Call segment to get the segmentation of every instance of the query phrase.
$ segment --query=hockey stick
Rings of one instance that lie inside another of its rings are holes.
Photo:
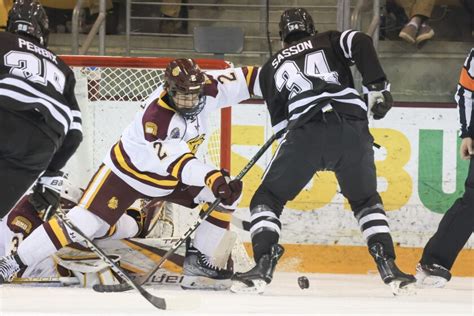
[[[100,258],[109,265],[109,266],[117,275],[123,279],[130,288],[134,288],[148,301],[157,308],[162,309],[166,309],[166,303],[165,299],[155,296],[145,290],[142,286],[132,279],[120,268],[118,264],[111,259],[84,234],[75,224],[71,222],[62,209],[58,207],[56,214],[61,221],[74,232],[70,233],[72,234],[77,233],[85,242],[90,249]]]
[[[248,221],[243,219],[236,216],[232,216],[231,219],[231,224],[235,226],[237,228],[246,231],[250,231],[250,229],[251,223]]]
[[[199,216],[198,219],[182,236],[162,257],[155,267],[145,275],[137,279],[137,283],[141,285],[146,283],[161,267],[166,260],[177,250],[180,245],[184,243],[199,226],[220,203],[222,198],[217,198],[209,207],[206,211]],[[275,133],[259,150],[250,160],[247,164],[235,178],[239,180],[243,178],[259,159],[273,143],[276,138],[277,138]],[[100,292],[123,292],[132,289],[131,285],[128,282],[114,285],[104,285],[98,284],[93,286],[93,290]]]
[[[53,285],[57,284],[58,285],[75,285],[80,283],[78,279],[75,277],[17,277],[12,280],[11,284],[29,284],[33,285],[38,284]]]

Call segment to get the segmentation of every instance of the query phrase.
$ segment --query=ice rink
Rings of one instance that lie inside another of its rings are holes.
[[[302,290],[298,287],[297,278],[301,274],[291,273],[276,273],[274,280],[263,295],[234,294],[229,292],[199,291],[185,291],[176,286],[168,286],[152,289],[153,294],[166,298],[169,309],[165,311],[158,310],[151,305],[136,292],[100,294],[90,289],[77,288],[31,287],[20,285],[3,285],[0,289],[0,315],[156,315],[241,315],[245,314],[260,315],[291,315],[300,314],[323,315],[436,315],[474,315],[474,279],[454,277],[444,289],[417,289],[415,295],[394,297],[389,287],[384,285],[377,275],[356,275],[306,274],[310,282],[309,289]]]

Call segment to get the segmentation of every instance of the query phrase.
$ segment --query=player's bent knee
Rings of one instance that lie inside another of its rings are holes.
[[[264,205],[269,207],[278,217],[280,216],[284,206],[285,202],[280,201],[280,199],[275,196],[272,192],[265,187],[266,186],[261,185],[257,190],[251,200],[250,205],[251,210],[256,208],[260,205]]]
[[[110,227],[106,222],[91,212],[77,205],[68,212],[67,216],[84,234],[90,238],[94,238],[104,236],[107,232]]]

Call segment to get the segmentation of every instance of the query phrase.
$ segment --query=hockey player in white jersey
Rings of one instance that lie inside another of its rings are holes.
[[[165,72],[165,83],[152,94],[144,108],[124,131],[119,141],[114,145],[89,183],[78,205],[67,214],[70,220],[90,238],[102,236],[114,225],[129,206],[138,198],[150,198],[172,202],[188,207],[194,207],[202,203],[211,202],[218,197],[222,199],[221,209],[228,213],[213,211],[196,231],[193,246],[189,251],[184,264],[185,286],[191,288],[209,287],[219,289],[231,286],[232,271],[218,266],[213,262],[214,252],[228,229],[232,210],[236,207],[242,193],[242,181],[231,180],[220,170],[197,159],[194,154],[205,138],[207,131],[207,120],[211,112],[249,98],[253,93],[258,67],[246,67],[203,73],[192,59],[176,59],[169,64]],[[71,243],[82,240],[58,220],[53,218],[34,231],[19,247],[16,255],[0,258],[0,282],[8,281],[21,268],[35,263]]]
[[[74,248],[64,248],[63,253],[57,253],[23,269],[16,274],[15,282],[26,283],[44,282],[49,283],[53,282],[67,285],[71,284],[91,287],[95,284],[116,284],[118,281],[112,271],[92,253],[78,244],[74,244]],[[16,253],[19,245],[37,228],[43,224],[43,219],[46,212],[38,212],[30,201],[32,194],[24,196],[7,215],[0,222],[0,256],[12,255]],[[62,208],[67,210],[76,205],[82,195],[82,190],[72,185],[67,178],[64,178],[60,202]],[[112,239],[119,239],[127,237],[134,237],[139,231],[141,224],[125,213],[116,225],[120,234],[106,237]],[[72,251],[81,252],[81,256],[71,256]],[[122,226],[126,224],[127,230]]]

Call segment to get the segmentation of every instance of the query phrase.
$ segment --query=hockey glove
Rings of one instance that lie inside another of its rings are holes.
[[[59,206],[60,198],[60,194],[62,189],[64,176],[62,171],[56,171],[58,172],[51,171],[46,171],[40,178],[34,187],[33,192],[30,196],[29,201],[38,212],[45,210],[50,206],[55,209]],[[47,220],[46,218],[43,220]]]
[[[369,115],[372,114],[374,119],[378,120],[384,118],[387,113],[392,107],[393,103],[393,99],[391,94],[389,90],[391,86],[386,81],[378,83],[372,84],[367,85],[368,92],[364,95],[368,107],[368,111]]]
[[[216,198],[221,198],[224,205],[232,205],[239,200],[242,192],[243,185],[241,180],[236,179],[232,180],[227,176],[224,175],[228,173],[225,171],[213,170],[206,175],[205,180],[206,185],[210,188]]]

